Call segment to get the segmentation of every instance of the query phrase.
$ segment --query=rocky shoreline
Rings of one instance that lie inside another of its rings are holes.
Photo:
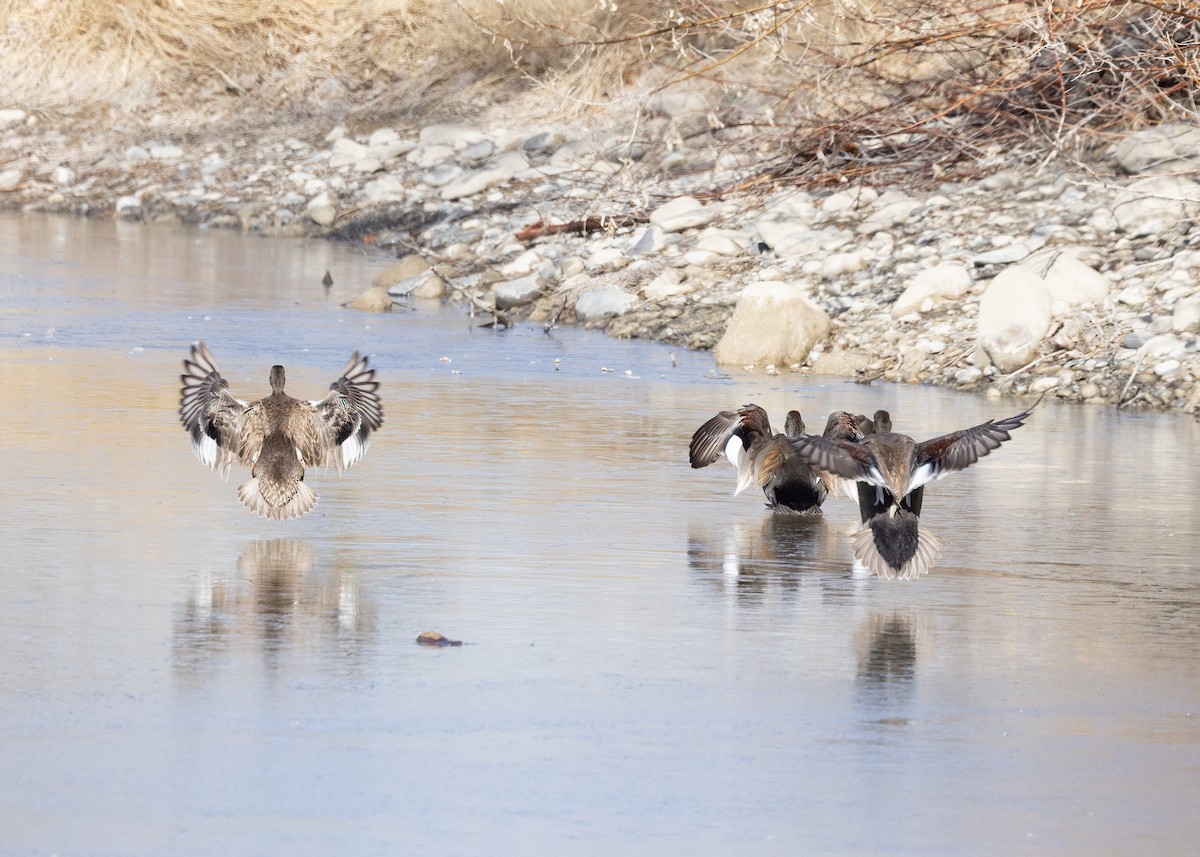
[[[745,133],[681,135],[683,116],[662,105],[639,128],[639,144],[626,124],[517,126],[493,115],[477,123],[362,128],[256,125],[205,133],[203,122],[107,121],[0,109],[0,207],[241,229],[272,235],[328,237],[365,243],[379,249],[380,274],[351,308],[385,311],[396,298],[458,300],[496,323],[584,324],[616,336],[647,338],[714,353],[724,365],[948,386],[995,395],[1046,394],[1067,400],[1196,412],[1200,409],[1200,181],[1200,128],[1163,125],[1130,134],[1114,145],[1108,159],[1089,164],[1025,163],[999,154],[980,166],[980,178],[950,183],[928,177],[907,189],[852,186],[812,193],[782,184],[741,191],[761,172],[763,153]]]

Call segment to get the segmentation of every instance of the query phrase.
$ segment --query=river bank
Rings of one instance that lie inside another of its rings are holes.
[[[1180,125],[1129,134],[1092,163],[1035,160],[997,151],[976,161],[969,176],[916,175],[906,187],[863,184],[806,190],[763,174],[768,154],[749,130],[706,127],[688,98],[659,99],[644,115],[599,115],[574,123],[528,125],[483,112],[470,123],[336,125],[312,120],[281,125],[253,115],[206,125],[201,117],[29,113],[17,107],[0,111],[0,207],[354,241],[378,254],[380,274],[355,306],[383,310],[394,300],[455,300],[503,325],[518,320],[600,327],[613,336],[646,338],[716,352],[724,363],[770,372],[837,374],[864,380],[938,384],[995,395],[1047,393],[1060,399],[1195,412],[1200,404],[1200,293],[1195,285],[1200,261],[1200,186],[1192,177],[1200,160],[1200,133]],[[749,334],[729,325],[742,295],[744,304],[759,303]],[[773,351],[753,350],[779,333],[785,342]],[[811,326],[810,336],[794,342],[793,330]]]

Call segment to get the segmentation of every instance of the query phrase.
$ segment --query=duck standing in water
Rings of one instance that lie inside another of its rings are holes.
[[[323,401],[296,400],[284,392],[285,368],[276,364],[270,371],[271,395],[250,404],[232,396],[204,342],[197,342],[183,363],[180,417],[200,461],[226,476],[234,460],[251,467],[252,478],[238,488],[238,497],[249,510],[273,520],[286,520],[306,514],[316,505],[317,495],[304,483],[305,467],[333,465],[340,472],[358,462],[366,453],[371,433],[381,427],[383,418],[374,369],[367,368],[368,359],[355,352]]]
[[[874,574],[887,578],[910,579],[928,572],[941,555],[942,543],[935,535],[918,528],[924,485],[969,466],[1001,445],[1031,415],[1031,410],[1000,421],[993,421],[918,443],[906,435],[892,432],[890,416],[884,411],[875,412],[874,431],[857,442],[809,436],[789,441],[797,453],[812,465],[858,482],[860,515],[866,527],[851,536],[855,556]]]
[[[834,475],[814,468],[794,450],[789,441],[806,436],[802,415],[794,409],[787,414],[784,434],[773,434],[766,411],[758,405],[749,404],[735,411],[723,411],[704,423],[693,435],[689,448],[689,459],[693,469],[705,467],[724,454],[737,469],[738,478],[735,495],[756,483],[762,488],[769,508],[780,514],[817,514],[828,493],[837,491],[840,480]],[[826,437],[858,438],[851,414],[835,411],[826,425]]]

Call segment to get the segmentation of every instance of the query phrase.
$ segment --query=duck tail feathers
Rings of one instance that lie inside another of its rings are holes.
[[[254,477],[239,487],[237,495],[246,508],[258,515],[269,519],[281,521],[287,520],[305,515],[315,507],[317,500],[317,494],[302,481],[295,482],[295,492],[289,497],[274,497],[274,504],[268,497],[270,490],[264,495],[263,486],[258,477]]]

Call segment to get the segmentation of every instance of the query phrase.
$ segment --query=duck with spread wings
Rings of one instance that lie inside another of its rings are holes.
[[[251,403],[234,397],[204,342],[196,342],[184,364],[179,415],[200,461],[225,477],[234,461],[251,468],[251,479],[238,488],[238,497],[249,510],[273,520],[288,520],[308,513],[316,504],[317,494],[303,482],[306,468],[333,466],[340,472],[358,462],[366,453],[371,433],[381,427],[383,419],[375,370],[368,368],[368,359],[355,352],[325,399],[314,401],[298,400],[284,393],[285,367],[276,364],[270,371],[271,395]]]
[[[813,466],[857,481],[861,519],[866,526],[851,537],[855,555],[872,573],[887,578],[911,579],[927,572],[941,555],[941,540],[918,526],[925,485],[969,466],[1008,440],[1031,414],[1031,410],[1006,419],[988,422],[918,443],[906,435],[892,432],[890,416],[882,411],[876,413],[873,432],[866,434],[858,442],[809,436],[788,441],[797,453]]]
[[[758,405],[748,404],[735,411],[723,411],[705,422],[693,435],[689,448],[689,461],[693,468],[705,467],[724,454],[737,469],[736,495],[756,483],[762,488],[768,507],[778,514],[817,514],[829,493],[836,493],[842,481],[834,475],[814,468],[791,447],[790,441],[805,436],[805,425],[800,412],[793,410],[786,415],[784,434],[773,434],[766,411]],[[839,410],[829,416],[824,437],[852,439],[859,436],[851,414]]]

